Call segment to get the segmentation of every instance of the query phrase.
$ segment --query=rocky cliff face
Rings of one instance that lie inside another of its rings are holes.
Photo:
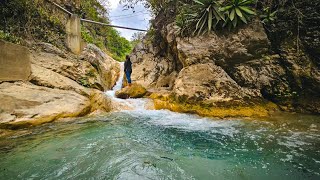
[[[30,49],[31,57],[31,74],[28,81],[4,82],[0,82],[0,127],[10,128],[23,127],[31,125],[35,125],[53,121],[62,118],[75,117],[87,115],[96,112],[107,112],[111,110],[110,101],[102,91],[111,89],[115,84],[120,72],[120,65],[94,45],[88,45],[79,58],[69,53],[61,50],[50,44],[43,43],[33,45],[34,49]]]
[[[258,20],[254,20],[248,25],[231,32],[220,32],[198,37],[184,38],[178,37],[177,32],[173,23],[167,24],[160,20],[164,15],[160,15],[155,19],[156,36],[150,37],[150,33],[141,44],[137,46],[131,56],[133,61],[133,79],[156,92],[153,98],[172,103],[159,102],[159,108],[178,109],[202,114],[194,105],[198,105],[215,113],[203,113],[207,115],[215,116],[220,113],[214,110],[221,109],[226,110],[235,107],[239,110],[250,107],[254,109],[257,105],[268,111],[276,106],[268,106],[273,103],[284,110],[316,113],[320,113],[319,105],[320,101],[319,92],[320,88],[319,53],[319,35],[315,29],[317,25],[311,21],[311,17],[319,23],[320,16],[313,17],[309,13],[304,20],[310,25],[301,27],[300,38],[301,44],[297,47],[295,35],[276,38],[280,33],[280,28],[285,28],[285,19],[291,19],[286,16],[282,17],[280,12],[279,17],[272,30],[268,29]],[[317,2],[312,1],[302,2],[295,4],[306,10],[314,10],[320,6],[313,7]],[[231,112],[226,111],[218,116],[233,116]],[[244,114],[235,113],[235,116],[248,115],[246,110]],[[290,31],[294,27],[286,29]],[[288,20],[286,25],[291,24]],[[181,106],[175,108],[172,106]]]

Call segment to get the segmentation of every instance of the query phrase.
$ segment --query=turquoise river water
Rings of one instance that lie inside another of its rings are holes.
[[[143,107],[145,100],[135,100],[135,109],[115,112],[100,116],[53,123],[27,129],[16,130],[13,134],[0,137],[0,180],[21,179],[134,179],[140,180],[147,179],[197,179],[201,180],[218,179],[274,179],[284,180],[307,179],[320,179],[320,117],[296,114],[284,114],[274,115],[267,119],[253,120],[234,119],[228,120],[221,120],[176,113],[164,110],[147,110]],[[108,92],[111,97],[115,92]]]

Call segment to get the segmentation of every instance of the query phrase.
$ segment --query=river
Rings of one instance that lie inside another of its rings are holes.
[[[256,120],[236,119],[223,120],[192,115],[176,113],[165,110],[149,110],[145,106],[149,100],[143,99],[120,100],[114,97],[114,92],[121,87],[121,77],[114,90],[106,93],[115,102],[131,106],[130,110],[121,110],[103,115],[53,123],[27,129],[16,130],[13,134],[0,137],[0,180],[16,179],[135,179],[139,180],[148,179],[197,179],[201,180],[212,179],[287,179],[291,180],[300,179],[320,179],[320,116],[281,113],[275,114],[268,118]]]

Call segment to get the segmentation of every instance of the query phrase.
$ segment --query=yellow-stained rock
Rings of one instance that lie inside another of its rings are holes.
[[[146,95],[147,91],[142,85],[138,84],[133,84],[130,86],[128,86],[116,92],[116,96],[119,98],[123,99],[132,98],[141,98]]]
[[[234,117],[265,117],[269,116],[269,113],[277,109],[277,105],[270,102],[266,102],[254,105],[248,106],[243,105],[225,106],[207,106],[199,104],[178,103],[168,94],[161,94],[153,93],[148,97],[154,99],[154,103],[155,109],[167,109],[176,112],[196,114],[201,116],[210,117],[217,117],[221,118]]]
[[[92,90],[90,95],[91,111],[92,112],[107,112],[111,111],[111,99],[108,98],[105,93],[102,92],[97,90]]]

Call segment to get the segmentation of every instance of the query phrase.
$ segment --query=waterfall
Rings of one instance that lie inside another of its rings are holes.
[[[124,64],[122,61],[120,64],[120,75],[118,80],[112,90],[107,91],[105,92],[107,96],[111,98],[112,106],[113,111],[135,110],[146,110],[146,106],[151,104],[151,100],[145,99],[121,99],[116,97],[116,91],[120,90],[122,87],[122,85],[124,77]]]

